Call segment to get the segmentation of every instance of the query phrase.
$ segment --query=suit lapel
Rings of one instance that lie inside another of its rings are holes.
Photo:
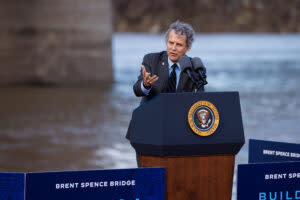
[[[181,70],[180,77],[177,89],[176,88],[176,92],[181,92],[183,89],[189,77],[188,76],[185,72],[184,74]]]
[[[159,62],[159,69],[158,73],[159,75],[159,79],[161,90],[163,93],[164,91],[164,90],[168,81],[169,74],[169,70],[167,53],[165,52],[164,52]]]

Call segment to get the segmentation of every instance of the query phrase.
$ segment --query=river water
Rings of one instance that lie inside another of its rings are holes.
[[[131,168],[136,167],[135,154],[128,141],[124,138],[131,115],[132,110],[138,106],[140,99],[133,95],[132,86],[136,79],[139,72],[141,62],[144,54],[164,50],[164,35],[139,34],[130,33],[126,34],[115,34],[112,39],[113,53],[114,76],[115,82],[111,85],[72,87],[0,87],[0,171],[16,172],[66,170],[100,169],[117,168]],[[248,157],[248,138],[297,143],[300,143],[300,34],[198,34],[191,50],[187,55],[201,57],[207,69],[208,83],[206,91],[240,91],[242,112],[245,135],[247,142],[236,158],[236,164],[247,163]]]

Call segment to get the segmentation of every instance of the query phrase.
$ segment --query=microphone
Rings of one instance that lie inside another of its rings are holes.
[[[191,59],[187,56],[185,55],[181,57],[178,62],[179,63],[182,70],[182,72],[186,72],[192,81],[192,82],[196,84],[197,82],[197,80],[193,72],[194,71],[192,65]]]
[[[195,57],[193,58],[192,59],[192,63],[194,68],[197,73],[198,75],[199,73],[199,77],[203,83],[201,84],[205,85],[207,84],[206,77],[206,69],[203,64],[200,58],[196,57]]]

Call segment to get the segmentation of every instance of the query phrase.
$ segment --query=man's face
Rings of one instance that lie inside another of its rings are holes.
[[[180,35],[176,34],[174,30],[171,30],[168,36],[167,45],[167,54],[169,58],[172,62],[177,62],[181,56],[185,55],[185,54],[189,49],[186,44],[186,35]]]

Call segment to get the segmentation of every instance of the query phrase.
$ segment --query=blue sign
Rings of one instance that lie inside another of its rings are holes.
[[[139,169],[105,170],[80,171],[58,172],[29,173],[25,174],[25,200],[65,200],[69,199],[76,200],[163,200],[165,195],[164,191],[165,189],[165,168],[141,168]],[[0,200],[24,200],[24,198],[1,198]],[[0,181],[2,178],[0,173],[0,175]]]
[[[269,141],[257,140],[250,139],[249,142],[249,157],[248,159],[249,163],[273,162],[294,161],[300,161],[300,144],[296,144],[279,142],[273,142]]]
[[[22,173],[0,173],[0,200],[24,200],[24,189],[25,175]]]
[[[237,196],[237,200],[300,200],[300,162],[284,162],[280,163],[269,163],[247,164],[238,166]]]

